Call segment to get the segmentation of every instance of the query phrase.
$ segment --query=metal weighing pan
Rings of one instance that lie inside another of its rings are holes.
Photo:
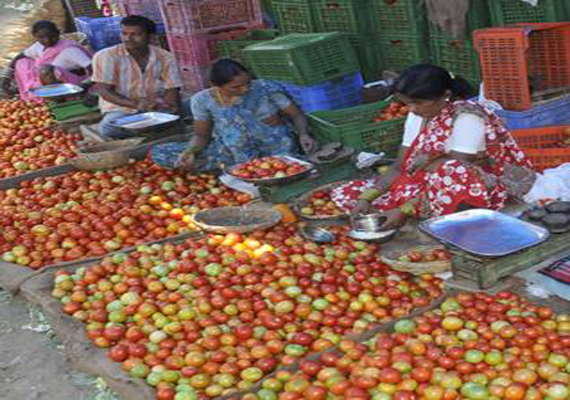
[[[85,90],[81,87],[73,84],[66,83],[61,84],[56,84],[41,86],[29,89],[31,93],[38,97],[47,98],[53,98],[78,94],[83,92]]]
[[[471,254],[486,257],[498,257],[505,256],[541,243],[548,239],[550,233],[543,228],[518,219],[500,212],[484,209],[473,209],[423,221],[419,224],[419,228],[426,233],[447,244],[452,245]]]
[[[134,114],[116,119],[112,123],[113,125],[133,133],[144,133],[157,130],[158,129],[163,129],[176,123],[180,118],[179,116],[171,114],[158,112],[146,112],[142,113]]]

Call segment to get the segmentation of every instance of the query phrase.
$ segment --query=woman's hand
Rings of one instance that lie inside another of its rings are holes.
[[[176,163],[176,168],[188,171],[192,169],[195,162],[196,156],[194,152],[184,152],[180,154],[178,159]]]
[[[299,141],[301,146],[303,150],[306,154],[311,154],[316,151],[317,147],[316,141],[308,134],[304,133],[306,134],[301,134],[299,137]]]
[[[372,205],[369,201],[363,200],[358,200],[355,206],[351,211],[351,215],[354,216],[358,216],[370,214],[370,213],[372,209]]]
[[[400,227],[405,223],[407,218],[405,214],[398,208],[391,210],[386,212],[381,215],[387,219],[380,228],[382,230],[389,230],[396,229]]]

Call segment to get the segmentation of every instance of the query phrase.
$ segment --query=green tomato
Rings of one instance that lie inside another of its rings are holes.
[[[263,381],[262,386],[262,388],[272,392],[279,392],[283,389],[284,383],[279,380],[275,378],[270,378],[268,379]]]
[[[306,350],[307,349],[303,346],[294,344],[288,344],[285,348],[285,353],[290,356],[297,357],[299,357],[305,354]]]
[[[394,328],[396,332],[401,333],[412,333],[414,332],[416,328],[416,323],[412,320],[408,319],[405,319],[401,320],[396,323]]]
[[[221,264],[215,263],[210,263],[205,267],[205,271],[207,275],[212,276],[218,276],[223,270],[223,268]]]
[[[263,376],[263,372],[260,368],[254,367],[250,367],[245,369],[241,372],[240,377],[244,380],[248,382],[256,382],[260,380]]]
[[[489,397],[489,395],[487,387],[475,382],[466,382],[461,388],[461,394],[472,400],[487,400]]]
[[[327,300],[323,299],[317,299],[313,301],[312,306],[316,309],[320,311],[324,310],[329,306],[329,302]]]
[[[140,364],[137,364],[131,369],[130,374],[132,377],[137,378],[146,378],[150,372],[150,370],[148,366],[142,363],[138,363]]]
[[[466,352],[464,357],[465,361],[469,362],[470,363],[478,363],[484,360],[485,358],[485,353],[479,350],[471,349]]]
[[[259,400],[274,400],[278,399],[278,397],[276,393],[270,390],[266,389],[261,389],[258,393],[257,391],[257,396]]]
[[[492,366],[501,364],[503,361],[503,356],[501,352],[496,350],[492,350],[485,355],[485,362],[490,365],[492,365]]]

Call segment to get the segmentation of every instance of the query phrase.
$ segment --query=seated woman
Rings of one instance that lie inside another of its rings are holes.
[[[61,40],[59,31],[56,25],[50,21],[37,21],[32,27],[32,34],[37,41],[22,53],[15,57],[9,68],[10,72],[3,82],[4,92],[11,94],[11,81],[15,78],[20,98],[24,100],[31,100],[37,98],[28,90],[34,87],[50,84],[61,83],[79,84],[86,80],[90,77],[91,53],[84,47],[73,41]]]
[[[191,109],[194,120],[194,136],[189,143],[173,143],[158,145],[153,148],[151,156],[155,163],[170,168],[192,169],[198,171],[210,171],[233,165],[264,156],[294,154],[298,153],[298,142],[306,153],[311,153],[315,148],[315,142],[308,133],[306,117],[278,87],[266,81],[252,79],[245,67],[239,63],[228,59],[222,59],[213,64],[210,75],[210,80],[213,86],[194,95],[191,100]],[[282,117],[289,117],[293,123],[297,136],[289,123]]]
[[[366,181],[356,181],[337,188],[332,193],[333,200],[345,210],[354,214],[383,213],[387,218],[383,228],[388,229],[402,225],[407,217],[425,218],[448,214],[467,208],[501,209],[509,195],[508,185],[502,180],[504,171],[508,170],[511,177],[513,167],[524,172],[525,176],[535,177],[530,163],[497,116],[478,103],[464,100],[472,91],[470,85],[461,78],[454,78],[444,69],[433,65],[423,64],[411,67],[404,71],[395,82],[394,88],[396,97],[411,108],[406,122],[404,136],[398,159],[387,174],[379,178]],[[521,188],[523,192],[530,188]]]

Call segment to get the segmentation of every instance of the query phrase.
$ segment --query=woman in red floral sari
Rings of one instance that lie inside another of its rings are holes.
[[[382,177],[366,181],[355,181],[335,189],[332,194],[333,200],[343,209],[354,214],[381,213],[388,218],[382,228],[389,229],[402,225],[407,217],[426,218],[452,213],[465,208],[501,209],[509,195],[508,186],[502,179],[504,172],[516,168],[527,171],[529,176],[534,176],[530,163],[496,115],[478,103],[464,100],[470,96],[472,89],[466,81],[460,78],[454,78],[445,69],[427,64],[412,66],[404,71],[397,80],[394,87],[396,97],[411,108],[406,124],[404,138],[398,158],[388,173]]]

